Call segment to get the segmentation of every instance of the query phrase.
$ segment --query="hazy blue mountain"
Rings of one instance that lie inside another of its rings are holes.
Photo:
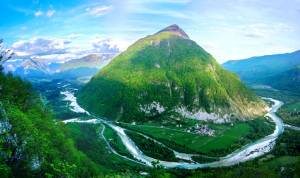
[[[111,59],[117,54],[104,54],[100,55],[96,54],[91,54],[80,58],[71,60],[61,64],[59,69],[60,71],[64,71],[72,69],[81,68],[94,68],[98,69],[102,67],[111,61]]]
[[[267,84],[277,89],[286,90],[288,90],[294,92],[300,92],[300,66],[298,66],[292,69],[281,73],[274,76],[270,77],[263,81]]]
[[[33,79],[80,79],[84,78],[84,80],[88,79],[98,72],[99,69],[108,64],[111,60],[116,54],[91,54],[81,58],[73,59],[68,61],[64,63],[44,63],[40,61],[31,59],[8,61],[4,66],[6,72],[10,72],[17,76],[30,80]]]
[[[223,67],[239,75],[241,79],[249,83],[259,83],[264,82],[265,79],[270,77],[292,69],[296,67],[296,66],[300,64],[300,50],[290,53],[270,55],[263,56],[253,57],[247,59],[237,60],[231,60],[223,64]]]

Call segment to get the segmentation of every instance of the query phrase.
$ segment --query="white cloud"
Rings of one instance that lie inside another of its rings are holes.
[[[77,34],[71,34],[61,38],[45,38],[41,37],[28,40],[21,40],[14,43],[11,48],[14,50],[15,54],[14,59],[34,59],[40,62],[48,63],[55,62],[62,62],[77,58],[91,54],[104,54],[114,55],[120,52],[119,44],[122,42],[105,38],[100,38],[99,35],[93,35],[89,37],[83,35]]]
[[[65,53],[66,49],[66,45],[70,43],[70,41],[61,39],[49,38],[33,38],[33,39],[26,41],[23,40],[13,43],[12,48],[19,57],[21,56],[38,55],[57,54]]]
[[[90,15],[99,16],[105,15],[107,13],[112,9],[112,6],[96,6],[98,7],[86,8],[86,10]]]
[[[33,14],[37,17],[44,15],[43,14],[43,12],[39,10],[37,11]]]
[[[52,17],[55,13],[56,11],[52,9],[50,10],[48,10],[46,14],[47,16],[48,17]]]
[[[97,38],[91,41],[93,48],[96,51],[94,52],[103,53],[116,53],[120,52],[120,51],[116,44],[114,44],[112,40],[108,39],[105,39]]]
[[[44,15],[48,17],[51,17],[57,12],[53,9],[49,9],[48,11],[44,12],[40,10],[36,11],[35,13],[34,11],[34,15],[37,17],[44,16]]]

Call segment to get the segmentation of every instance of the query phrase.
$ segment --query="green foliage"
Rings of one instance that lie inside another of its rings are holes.
[[[126,134],[134,141],[144,154],[146,154],[146,155],[159,160],[170,161],[177,161],[177,160],[172,150],[169,149],[164,146],[159,144],[155,142],[151,139],[143,137],[143,136],[136,133],[135,132],[126,130]]]
[[[145,168],[139,164],[134,163],[127,160],[114,154],[110,150],[107,146],[106,142],[101,138],[100,131],[102,131],[102,125],[80,125],[75,123],[73,124],[69,124],[68,127],[70,130],[70,137],[72,137],[76,144],[76,148],[81,151],[85,153],[89,158],[100,166],[106,168],[101,170],[104,175],[109,175],[113,177],[113,173],[117,175],[121,172],[125,172],[127,171],[132,173],[132,174],[136,173],[136,170],[140,170]],[[125,148],[123,149],[124,145],[117,145],[122,147],[122,152],[119,150],[116,150],[121,154],[128,150]],[[108,141],[113,137],[105,137]],[[128,156],[127,151],[125,155]],[[107,132],[107,126],[105,130]],[[117,139],[114,136],[113,139]],[[110,134],[106,135],[107,136]]]
[[[275,148],[269,155],[235,166],[229,167],[211,169],[207,169],[197,170],[193,172],[176,171],[172,172],[179,177],[185,176],[189,177],[198,178],[227,178],[236,177],[245,178],[249,178],[258,177],[256,178],[272,177],[279,178],[294,177],[296,178],[300,176],[300,154],[299,150],[300,147],[299,132],[296,131],[286,130],[279,138],[276,142]]]
[[[300,135],[298,131],[295,131],[286,129],[283,135],[280,136],[278,140],[278,143],[273,151],[273,154],[277,156],[284,156],[288,155],[295,156],[300,155],[300,142],[299,135]]]
[[[6,164],[2,162],[2,161],[1,159],[0,165],[0,169],[1,177],[3,178],[7,178],[12,177],[11,172],[11,171],[10,167]]]
[[[185,130],[158,127],[149,125],[139,125],[121,124],[123,127],[142,133],[159,141],[163,143],[173,149],[181,152],[190,153],[194,153],[207,154],[211,156],[224,156],[229,153],[241,147],[246,144],[272,133],[274,129],[274,125],[265,122],[264,118],[257,118],[257,119],[245,122],[237,122],[232,126],[229,124],[221,124],[223,125],[212,124],[212,126],[216,132],[216,136],[205,136],[186,132]]]
[[[268,78],[267,79],[265,83],[266,83],[277,89],[284,90],[293,91],[291,92],[299,93],[300,91],[300,66],[299,66],[292,69],[279,74]]]
[[[157,119],[161,116],[158,113],[146,114],[140,110],[141,106],[148,105],[155,101],[160,103],[167,111],[163,114],[168,114],[177,106],[185,105],[189,111],[202,109],[208,112],[217,112],[219,108],[225,113],[233,112],[240,116],[250,117],[258,113],[262,114],[261,109],[263,105],[240,81],[237,76],[225,70],[218,64],[214,58],[192,40],[182,38],[175,35],[170,32],[162,32],[139,40],[118,56],[107,66],[91,79],[91,81],[80,90],[78,97],[80,104],[94,113],[113,119],[120,119],[124,121],[145,121],[151,119]],[[246,108],[253,108],[257,113],[250,113],[240,112]]]
[[[292,103],[285,105],[281,108],[280,108],[279,112],[278,112],[281,117],[284,118],[285,123],[290,124],[296,126],[300,126],[300,102],[294,102],[296,103]]]
[[[150,176],[148,177],[153,178],[175,178],[175,176],[170,173],[168,173],[165,169],[161,168],[157,168],[153,169],[150,173]]]
[[[0,100],[1,104],[0,108],[2,113],[0,121],[11,125],[11,128],[7,127],[5,133],[0,136],[0,150],[5,156],[1,158],[0,163],[4,175],[10,175],[10,169],[14,177],[20,177],[43,176],[50,177],[87,177],[94,176],[99,174],[99,169],[94,162],[89,159],[81,152],[76,149],[72,140],[66,136],[67,131],[62,124],[55,122],[51,114],[43,105],[38,95],[33,92],[30,85],[18,78],[0,73]]]

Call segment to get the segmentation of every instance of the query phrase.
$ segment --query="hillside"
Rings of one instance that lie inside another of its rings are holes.
[[[267,78],[278,74],[285,71],[293,69],[296,66],[300,64],[300,50],[290,53],[261,56],[248,58],[249,59],[236,60],[232,60],[227,62],[223,64],[223,67],[239,75],[241,78],[243,80],[250,83],[264,81],[266,77]]]
[[[286,90],[294,92],[300,92],[300,66],[298,66],[292,69],[281,73],[277,75],[271,77],[264,81],[266,83],[277,89]]]
[[[125,121],[142,121],[150,119],[170,118],[177,119],[180,117],[187,118],[193,118],[203,120],[223,121],[235,118],[250,118],[264,113],[264,104],[242,84],[236,75],[223,69],[212,56],[190,39],[185,32],[176,25],[172,25],[164,29],[153,35],[148,36],[139,40],[118,56],[108,65],[92,78],[90,82],[82,88],[78,94],[79,103],[96,114],[110,118]]]
[[[32,89],[30,84],[25,82],[19,78],[14,77],[10,75],[5,75],[0,69],[0,167],[1,177],[90,177],[99,175],[103,168],[92,161],[83,153],[77,150],[73,141],[68,135],[68,131],[63,125],[56,122],[49,111],[44,106],[38,95]]]

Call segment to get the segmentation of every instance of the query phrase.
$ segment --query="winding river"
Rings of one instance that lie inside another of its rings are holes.
[[[151,162],[157,162],[157,164],[166,168],[179,168],[186,169],[209,168],[207,167],[214,168],[219,167],[230,166],[254,159],[267,153],[272,150],[275,145],[277,137],[284,132],[284,125],[280,117],[275,114],[276,112],[283,104],[282,102],[271,98],[263,98],[269,100],[274,103],[265,116],[271,119],[275,124],[275,129],[273,133],[252,143],[248,144],[228,155],[224,157],[220,157],[218,161],[211,162],[207,163],[185,162],[171,162],[159,160],[150,157],[144,154],[132,140],[128,137],[123,128],[113,124],[113,123],[106,120],[100,118],[87,120],[81,120],[77,118],[63,121],[65,123],[75,122],[78,123],[88,123],[92,124],[103,123],[107,125],[113,129],[118,135],[122,141],[124,145],[134,158],[138,160],[142,163],[148,166],[153,166]],[[71,102],[70,106],[76,106],[77,111],[91,115],[86,111],[77,104],[76,97],[71,92],[67,92],[68,96],[70,102]],[[181,158],[186,160],[190,160],[193,155],[184,153],[174,152],[176,157]],[[76,109],[72,108],[70,109],[74,111]]]

